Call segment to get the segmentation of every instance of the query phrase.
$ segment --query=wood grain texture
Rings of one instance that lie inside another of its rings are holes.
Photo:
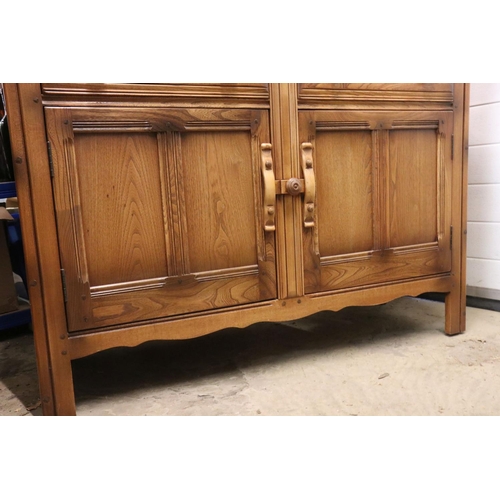
[[[112,83],[108,84],[96,83],[74,83],[42,84],[43,92],[42,96],[43,104],[58,107],[88,106],[101,107],[148,107],[152,109],[167,108],[182,108],[189,109],[195,108],[260,109],[270,109],[270,84],[262,83],[204,83],[126,84]]]
[[[283,179],[286,177],[284,171],[285,167],[283,158],[287,158],[287,153],[282,151],[282,146],[286,138],[287,131],[283,129],[281,114],[283,107],[282,101],[284,100],[281,91],[281,85],[277,84],[270,84],[270,128],[271,144],[274,145],[272,151],[275,179]],[[285,229],[290,226],[290,219],[285,217],[284,205],[286,197],[279,196],[276,200],[276,212],[275,217],[276,229],[275,233],[276,249],[276,264],[277,294],[278,298],[283,298],[287,296],[288,292],[288,279],[286,258],[287,254],[286,235],[289,232]]]
[[[424,249],[420,251],[411,251],[406,254],[397,254],[392,251],[378,251],[359,255],[359,259],[352,254],[348,257],[322,262],[321,273],[321,291],[325,291],[386,282],[390,280],[408,279],[414,277],[438,274],[446,271],[446,266],[443,266],[443,259],[437,246],[432,249]]]
[[[355,106],[357,102],[367,105],[382,103],[395,103],[399,106],[403,105],[410,106],[427,106],[432,103],[443,108],[449,107],[453,102],[453,84],[411,83],[319,83],[303,83],[298,85],[299,102],[305,104],[327,104],[341,107],[348,106]]]
[[[451,265],[452,287],[445,299],[445,331],[448,336],[464,332],[466,327],[466,256],[467,234],[467,180],[469,136],[469,112],[470,84],[457,85],[454,104],[454,116],[453,133],[455,137],[454,144],[452,186],[452,194],[449,200],[453,208],[452,213],[452,224],[454,228],[452,239],[452,258]]]
[[[304,231],[306,293],[331,290],[391,279],[402,279],[449,271],[451,264],[450,237],[451,215],[451,137],[452,115],[444,112],[340,111],[305,111],[300,113],[301,139],[312,141],[315,152],[315,170],[318,178],[317,215],[318,222],[314,239]]]
[[[51,145],[54,168],[54,192],[62,260],[66,275],[69,329],[75,331],[149,318],[162,317],[186,312],[274,298],[276,294],[276,280],[274,239],[263,234],[263,226],[255,208],[260,201],[259,150],[261,144],[269,141],[269,118],[267,112],[249,110],[201,109],[178,110],[95,108],[51,108],[46,108],[47,130]],[[254,266],[256,272],[240,274],[237,269]],[[173,300],[176,292],[183,301]]]
[[[33,205],[34,225],[38,254],[45,321],[50,358],[49,376],[51,377],[54,397],[54,414],[59,415],[75,415],[75,404],[71,364],[69,354],[67,327],[58,248],[58,241],[52,197],[53,195],[47,150],[46,133],[39,84],[19,84],[18,88],[23,130],[31,190],[31,201]],[[23,191],[17,195],[22,204]],[[35,302],[34,306],[36,315],[36,309],[39,304]]]
[[[45,410],[59,414],[75,414],[70,360],[116,346],[133,346],[149,340],[194,338],[227,327],[243,327],[259,321],[286,321],[324,310],[338,310],[346,306],[379,304],[406,295],[414,296],[431,291],[446,293],[445,332],[452,335],[465,329],[465,247],[468,85],[456,84],[381,88],[379,84],[313,84],[302,91],[297,84],[269,84],[268,98],[258,89],[216,90],[202,86],[182,90],[179,96],[162,94],[166,88],[121,88],[56,85],[42,95],[40,85],[24,84],[18,86],[21,122],[16,125],[17,148],[24,141],[28,170],[19,174],[29,181],[29,189],[21,189],[20,202],[31,208],[34,236],[28,236],[28,252],[38,261],[41,301],[34,300],[34,313],[39,330],[37,344],[44,386],[52,385],[54,404]],[[276,203],[276,232],[263,232],[260,144],[273,143],[274,172],[280,186],[291,177],[302,178],[300,144],[311,142],[317,192],[315,226],[305,228],[303,194],[291,196],[280,188]],[[106,217],[122,229],[105,228],[101,235],[110,242],[103,246],[109,269],[86,247],[102,244],[99,233]],[[54,177],[51,182],[45,132],[53,144]],[[60,267],[66,268],[69,300],[65,309]],[[112,186],[119,185],[120,194],[112,194]],[[18,97],[11,91],[14,109]]]
[[[161,97],[165,98],[177,96],[187,96],[193,98],[208,98],[213,97],[230,99],[255,98],[269,97],[268,84],[262,83],[175,83],[165,84],[153,83],[149,84],[89,83],[82,84],[76,83],[46,83],[41,85],[43,95],[82,95],[96,98],[105,96],[140,97]]]
[[[310,89],[341,90],[369,90],[378,91],[386,93],[390,91],[399,92],[452,92],[452,84],[446,83],[309,83],[307,84],[300,84],[301,90]],[[430,94],[427,98],[433,98]]]
[[[298,223],[300,226],[303,216],[303,209],[301,199],[288,196],[284,196],[282,201],[283,213],[283,251],[279,257],[283,259],[281,267],[286,275],[286,290],[282,290],[286,297],[303,296],[304,286],[302,260],[303,262],[301,235],[296,229]],[[279,100],[275,103],[278,107],[278,111],[274,115],[274,121],[280,120],[279,126],[281,142],[275,148],[280,147],[281,168],[277,172],[284,179],[300,177],[300,154],[297,106],[297,84],[278,84],[278,90]]]
[[[132,293],[112,294],[98,297],[93,300],[92,317],[92,326],[96,328],[145,320],[173,316],[190,312],[212,310],[241,304],[258,302],[260,300],[258,268],[252,273],[247,273],[240,276],[230,274],[226,276],[222,275],[214,279],[198,279],[192,276],[167,280],[161,288],[138,290]]]
[[[17,84],[3,84],[3,88],[9,122],[12,157],[18,159],[14,164],[16,184],[16,190],[18,195],[24,256],[29,294],[37,368],[40,397],[43,415],[54,415],[56,410],[51,368],[51,357],[43,298],[37,239],[35,231],[35,223],[32,191],[29,180],[25,139],[22,123],[18,88]]]
[[[151,340],[176,340],[193,338],[211,333],[224,328],[235,327],[243,328],[252,324],[265,321],[289,321],[307,316],[325,310],[336,311],[349,306],[364,306],[382,304],[402,296],[417,296],[425,292],[446,292],[450,290],[451,280],[449,276],[442,276],[367,287],[340,291],[336,293],[315,294],[297,298],[282,299],[245,306],[239,306],[206,314],[196,313],[160,322],[148,322],[79,335],[70,338],[71,354],[72,359],[80,358],[102,350],[120,346],[135,346]]]
[[[156,134],[76,134],[74,145],[82,201],[81,208],[85,254],[88,262],[90,286],[144,279],[168,275],[165,259],[166,254],[160,185],[158,144]]]
[[[370,131],[348,132],[319,132],[316,136],[316,152],[317,204],[322,209],[318,211],[318,224],[319,248],[321,255],[339,255],[373,249],[374,245],[373,230],[373,216],[372,139]]]
[[[388,176],[389,182],[388,205],[390,247],[400,246],[437,241],[437,217],[438,209],[437,188],[437,169],[442,167],[436,164],[437,152],[437,138],[435,130],[404,130],[389,132],[389,169]]]
[[[189,274],[189,259],[187,245],[185,241],[187,237],[187,223],[184,208],[184,187],[182,179],[182,172],[175,166],[181,164],[180,136],[179,132],[168,131],[157,135],[159,157],[158,158],[162,209],[163,214],[167,273],[170,276]]]
[[[183,160],[182,165],[184,182],[188,188],[185,193],[186,199],[186,215],[188,227],[189,251],[192,272],[197,272],[243,266],[257,263],[255,222],[251,146],[251,139],[248,133],[242,132],[230,133],[200,133],[186,134],[182,141]]]

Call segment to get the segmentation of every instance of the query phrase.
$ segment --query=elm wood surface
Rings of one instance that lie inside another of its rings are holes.
[[[453,117],[451,112],[413,111],[409,112],[365,111],[321,111],[309,112],[299,111],[300,141],[312,143],[315,154],[314,167],[317,180],[317,221],[313,228],[304,227],[304,240],[306,293],[426,275],[450,271],[451,263],[450,235],[451,229],[452,131]]]
[[[445,331],[450,334],[465,331],[466,327],[466,256],[467,234],[467,185],[469,130],[469,114],[470,84],[455,85],[454,100],[453,106],[456,118],[454,124],[454,156],[453,183],[451,199],[452,208],[452,224],[455,229],[452,236],[452,265],[451,274],[453,281],[450,292],[445,297]]]
[[[462,84],[316,84],[216,85],[217,91],[204,85],[70,84],[13,84],[6,84],[8,105],[23,118],[13,132],[13,143],[26,147],[27,179],[19,196],[32,202],[33,232],[23,239],[39,269],[41,300],[34,323],[43,391],[52,390],[44,414],[75,414],[70,360],[123,344],[132,346],[148,340],[197,337],[229,326],[245,326],[258,321],[279,321],[305,316],[323,309],[337,310],[347,306],[377,304],[405,295],[436,291],[446,293],[445,333],[454,334],[465,329],[464,306],[464,222],[467,118],[468,88]],[[276,180],[275,230],[265,230],[262,144],[271,144],[273,173]],[[291,177],[298,180],[298,192],[292,196],[283,188]],[[64,303],[62,267],[65,271],[67,303]],[[53,180],[46,140],[51,141]]]
[[[4,84],[7,111],[10,124],[10,138],[14,161],[14,166],[20,213],[23,221],[22,232],[30,301],[42,406],[44,415],[75,415],[75,406],[68,338],[61,280],[57,238],[53,208],[51,203],[52,193],[46,139],[43,121],[43,113],[39,84]]]
[[[61,263],[65,273],[69,330],[74,331],[257,301],[276,297],[274,236],[265,232],[257,207],[262,205],[260,183],[261,144],[270,142],[268,111],[215,109],[169,110],[98,108],[47,108],[45,115],[52,156],[55,207],[60,240]]]
[[[193,338],[226,328],[237,327],[242,328],[258,322],[287,321],[305,317],[326,309],[336,311],[354,304],[358,306],[366,306],[382,304],[402,296],[418,296],[430,289],[436,292],[447,293],[451,288],[451,278],[446,275],[409,281],[407,280],[386,285],[374,285],[356,289],[340,290],[336,293],[321,293],[304,296],[257,303],[207,313],[196,313],[162,321],[147,322],[91,332],[70,337],[70,355],[73,360],[110,348],[122,346],[132,347],[150,340],[183,340]]]

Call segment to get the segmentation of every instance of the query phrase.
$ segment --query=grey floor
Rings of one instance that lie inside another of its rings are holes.
[[[73,369],[78,416],[100,415],[250,415],[353,415],[500,415],[500,312],[467,307],[468,326],[466,333],[451,337],[444,335],[444,304],[430,300],[403,298],[381,306],[345,309],[337,313],[323,312],[302,320],[276,324],[257,324],[243,330],[230,329],[188,341],[152,342],[133,348],[113,349],[73,362]],[[33,339],[28,329],[0,333],[0,415],[40,415]]]

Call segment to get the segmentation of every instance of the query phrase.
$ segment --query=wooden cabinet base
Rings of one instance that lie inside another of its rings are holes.
[[[21,216],[43,411],[45,415],[75,415],[71,361],[116,346],[135,346],[151,340],[189,339],[230,327],[244,327],[255,323],[298,319],[323,310],[337,311],[345,307],[381,304],[400,297],[432,292],[446,293],[444,331],[449,335],[465,331],[465,264],[468,85],[460,84],[4,84]]]

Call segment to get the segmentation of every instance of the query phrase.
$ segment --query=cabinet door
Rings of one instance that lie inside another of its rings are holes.
[[[453,111],[305,111],[299,113],[300,143],[311,144],[316,193],[314,209],[314,224],[303,228],[305,264],[305,293],[342,289],[449,272],[451,268],[450,234],[451,230],[452,130]]]
[[[60,247],[60,256],[65,277],[69,331],[75,331],[238,305],[276,297],[275,245],[273,231],[264,231],[261,185],[261,144],[270,142],[268,111],[239,109],[197,109],[103,108],[46,108],[46,121],[54,174],[53,186]]]

